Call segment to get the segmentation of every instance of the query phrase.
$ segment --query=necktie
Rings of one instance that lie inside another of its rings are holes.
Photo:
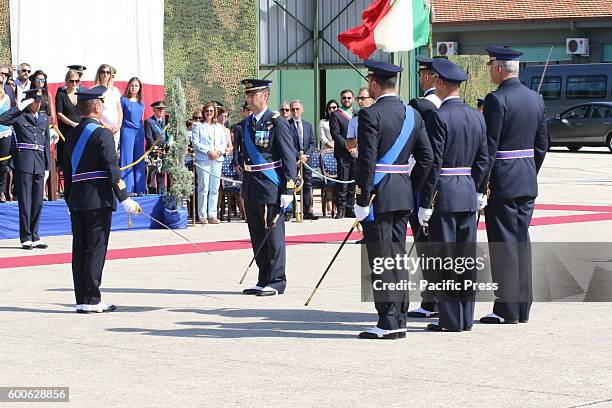
[[[298,136],[300,147],[300,149],[303,149],[304,144],[303,143],[303,130],[302,126],[301,121],[296,121],[296,125]]]

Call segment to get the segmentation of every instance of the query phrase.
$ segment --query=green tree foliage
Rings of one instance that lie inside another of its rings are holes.
[[[456,56],[450,56],[449,59],[460,66],[463,70],[467,72],[469,76],[469,80],[463,83],[461,89],[461,95],[468,104],[475,107],[478,98],[484,98],[487,94],[496,89],[495,85],[490,82],[489,69],[486,64],[490,58],[483,55],[458,55]]]
[[[165,158],[163,170],[168,172],[170,184],[165,202],[166,207],[172,209],[178,207],[182,207],[185,200],[192,194],[194,186],[193,173],[185,167],[184,159],[188,149],[189,141],[186,134],[186,122],[187,116],[185,95],[180,78],[175,78],[172,82],[166,89],[167,96],[166,100],[169,117],[169,126],[168,133],[171,137],[173,141]]]

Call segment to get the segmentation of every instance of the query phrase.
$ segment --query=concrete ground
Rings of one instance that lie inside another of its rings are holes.
[[[253,253],[248,248],[167,256],[141,256],[140,247],[185,244],[168,230],[112,233],[110,249],[135,248],[127,257],[106,262],[102,298],[119,306],[115,314],[79,315],[74,312],[71,272],[69,263],[54,264],[51,256],[37,266],[10,267],[17,257],[69,253],[71,237],[48,237],[49,250],[21,251],[16,240],[0,241],[0,304],[0,386],[70,386],[70,403],[59,406],[94,407],[348,406],[435,407],[612,407],[612,331],[609,327],[612,303],[535,303],[529,324],[501,326],[476,325],[470,333],[433,333],[423,330],[428,322],[411,319],[406,340],[370,341],[355,338],[359,331],[375,322],[374,305],[360,302],[359,245],[348,244],[308,308],[303,304],[339,244],[335,242],[289,245],[287,249],[289,287],[284,296],[260,298],[241,295],[238,282]],[[570,154],[559,147],[549,154],[540,176],[541,193],[537,204],[612,206],[612,153],[596,148]],[[535,217],[553,221],[531,227],[533,241],[612,242],[612,217],[571,222],[572,217],[602,212],[560,207],[536,211]],[[181,232],[197,243],[245,239],[248,235],[246,223],[226,223],[186,229]],[[351,220],[325,220],[287,224],[287,236],[347,232]],[[490,304],[478,303],[476,318],[490,311]],[[253,267],[246,283],[253,284],[257,270]],[[600,266],[611,270],[610,262]],[[18,407],[38,404],[13,404]]]

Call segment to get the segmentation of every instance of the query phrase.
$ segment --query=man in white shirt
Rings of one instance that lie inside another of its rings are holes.
[[[30,89],[31,81],[30,83],[29,77],[31,73],[31,66],[27,63],[20,63],[18,71],[18,77],[14,80],[17,87],[16,103],[19,103],[23,99],[25,91]]]

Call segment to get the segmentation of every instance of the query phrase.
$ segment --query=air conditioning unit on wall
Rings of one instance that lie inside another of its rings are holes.
[[[589,56],[589,38],[566,38],[566,53],[572,55],[576,55]]]
[[[456,42],[437,42],[437,48],[436,46],[438,56],[443,56],[458,55],[458,43]]]

